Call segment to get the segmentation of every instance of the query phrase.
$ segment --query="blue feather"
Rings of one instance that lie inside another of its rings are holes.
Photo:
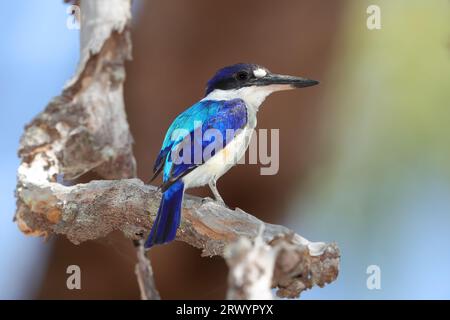
[[[157,216],[153,225],[149,236],[145,244],[145,248],[149,248],[156,244],[161,244],[169,242],[175,239],[176,232],[180,224],[181,208],[184,190],[184,183],[180,180],[173,184],[163,194]]]
[[[163,172],[163,183],[169,185],[208,160],[210,158],[204,158],[204,149],[214,143],[216,151],[220,150],[231,141],[227,141],[227,130],[238,130],[243,128],[247,123],[247,110],[244,101],[240,99],[216,101],[212,100],[201,101],[177,117],[169,129],[163,144],[161,155],[167,147],[171,150],[166,155]],[[222,135],[223,141],[215,141],[214,135],[208,138],[204,136],[205,132],[210,129],[214,129]],[[178,151],[185,148],[190,149],[190,152],[186,154],[180,154]],[[176,129],[183,129],[185,134],[177,134]],[[177,163],[173,163],[173,158],[177,158]]]

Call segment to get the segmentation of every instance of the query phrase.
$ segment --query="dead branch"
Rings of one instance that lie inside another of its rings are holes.
[[[225,248],[225,257],[230,270],[228,277],[228,286],[227,299],[234,300],[268,300],[273,298],[271,291],[275,260],[279,252],[279,247],[273,247],[265,243],[262,237],[264,225],[261,225],[260,232],[253,242],[244,237],[239,238],[236,242],[232,243]]]
[[[153,271],[150,261],[145,252],[144,245],[143,241],[138,241],[137,248],[137,256],[138,262],[135,267],[135,272],[140,290],[142,300],[160,300],[160,296],[157,290],[154,282]]]
[[[155,218],[161,195],[153,186],[144,185],[138,178],[109,181],[96,181],[67,187],[54,182],[45,187],[30,186],[19,189],[18,198],[26,200],[20,208],[18,223],[27,227],[22,229],[31,234],[62,234],[75,244],[104,237],[114,230],[121,230],[127,238],[139,240],[145,238]],[[336,244],[312,243],[282,226],[269,224],[264,224],[263,241],[271,246],[282,246],[276,260],[272,286],[279,287],[278,294],[284,297],[297,297],[299,293],[315,284],[321,286],[334,280],[338,275],[339,252]],[[225,247],[242,237],[253,239],[258,235],[258,231],[263,222],[239,209],[232,210],[221,206],[215,202],[187,195],[184,201],[183,220],[176,238],[202,250],[202,256],[223,255]]]

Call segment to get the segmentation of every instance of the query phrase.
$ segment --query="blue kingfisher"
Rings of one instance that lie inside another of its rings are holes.
[[[160,151],[155,162],[153,170],[154,174],[152,180],[163,171],[163,183],[161,187],[163,194],[157,215],[145,245],[146,249],[156,244],[162,244],[172,241],[180,224],[183,196],[186,189],[200,186],[209,185],[216,201],[225,204],[218,191],[216,185],[217,180],[239,161],[244,155],[249,145],[251,136],[257,124],[256,116],[260,106],[268,95],[274,92],[317,85],[318,81],[293,76],[274,74],[267,69],[256,64],[239,63],[220,69],[207,83],[206,93],[204,98],[177,116],[168,129]]]

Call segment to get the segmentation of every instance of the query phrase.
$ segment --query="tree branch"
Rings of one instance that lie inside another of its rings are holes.
[[[141,300],[160,300],[160,296],[158,291],[156,290],[156,286],[154,282],[153,271],[150,261],[145,252],[144,245],[144,241],[137,241],[137,254],[138,262],[135,267],[135,273],[137,277],[141,295]]]
[[[279,252],[279,246],[272,247],[264,242],[262,235],[263,235],[264,225],[261,225],[259,234],[252,243],[248,238],[242,237],[235,242],[227,246],[225,252],[225,257],[229,267],[227,299],[234,300],[263,300],[272,299],[271,289],[275,263],[276,258]]]
[[[46,187],[29,186],[20,190],[18,197],[25,200],[20,212],[18,222],[25,226],[22,230],[31,234],[62,234],[75,244],[104,237],[114,230],[121,230],[127,238],[139,240],[145,238],[155,218],[161,196],[154,186],[145,185],[138,179],[109,181],[94,181],[69,187],[52,182]],[[213,201],[185,195],[182,222],[176,238],[202,250],[202,256],[223,255],[225,247],[242,237],[253,239],[258,235],[259,228],[264,224],[263,241],[271,246],[282,246],[276,260],[273,282],[274,286],[279,287],[278,294],[284,297],[297,297],[299,293],[315,284],[321,286],[334,280],[338,275],[339,252],[336,244],[312,243],[282,226],[267,224],[239,209],[232,210],[221,206]]]

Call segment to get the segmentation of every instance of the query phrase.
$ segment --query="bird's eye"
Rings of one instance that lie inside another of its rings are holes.
[[[238,79],[244,81],[242,80],[247,80],[249,76],[249,75],[246,71],[242,71],[238,73],[237,72],[237,77]]]

